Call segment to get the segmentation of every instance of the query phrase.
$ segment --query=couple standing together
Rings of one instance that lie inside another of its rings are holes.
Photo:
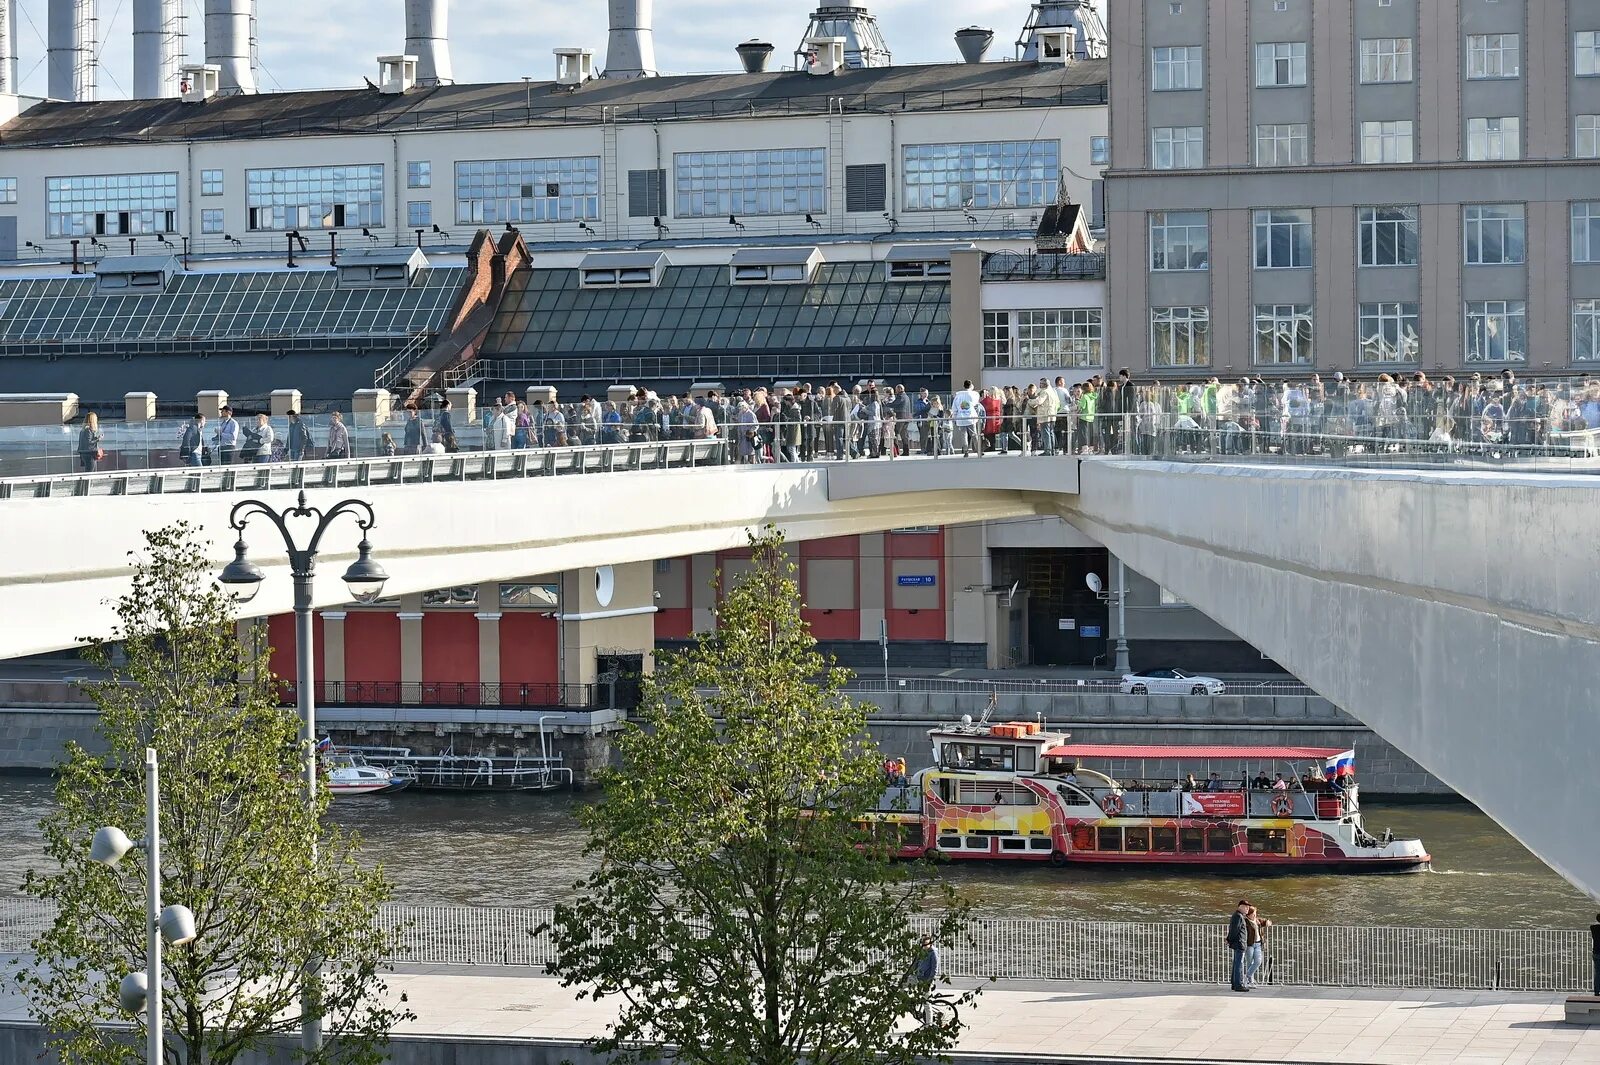
[[[1234,992],[1247,992],[1254,989],[1255,979],[1263,963],[1265,934],[1272,922],[1261,917],[1257,909],[1246,900],[1241,900],[1229,921],[1226,942],[1232,952],[1231,987]]]

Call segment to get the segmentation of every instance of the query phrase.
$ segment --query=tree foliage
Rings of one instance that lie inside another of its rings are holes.
[[[951,1047],[961,1028],[960,1009],[974,997],[939,987],[935,1022],[922,1023],[928,991],[910,978],[921,950],[915,918],[931,926],[941,944],[954,941],[967,917],[951,891],[891,859],[890,846],[862,834],[861,815],[876,808],[884,790],[882,756],[865,737],[866,715],[840,692],[847,674],[824,661],[800,615],[798,589],[780,537],[770,530],[752,541],[752,567],[729,589],[716,614],[716,629],[680,655],[666,656],[646,684],[640,721],[620,736],[621,768],[605,775],[605,799],[585,815],[597,871],[576,887],[577,901],[558,907],[549,927],[558,958],[550,968],[586,996],[621,998],[620,1019],[597,1046],[629,1060],[651,1059],[666,1044],[677,1059],[702,1065],[844,1065],[909,1062]]]
[[[378,1061],[390,1027],[407,1015],[393,1006],[379,972],[394,943],[375,920],[390,891],[381,872],[357,866],[357,840],[326,823],[327,792],[321,789],[314,810],[306,804],[297,716],[279,707],[261,649],[238,638],[232,602],[217,588],[193,528],[180,524],[146,534],[147,550],[135,558],[132,588],[116,605],[118,620],[110,639],[91,643],[87,654],[107,675],[88,687],[99,709],[103,755],[72,745],[57,777],[56,808],[42,823],[45,849],[56,870],[29,872],[25,891],[56,906],[55,924],[33,943],[38,961],[16,977],[65,1065],[132,1065],[143,1060],[144,1013],[130,1019],[116,1004],[116,980],[147,965],[144,852],[131,852],[116,869],[89,862],[89,844],[97,826],[116,825],[139,839],[144,823],[143,749],[159,752],[163,903],[188,905],[196,916],[198,938],[163,952],[167,1060],[174,1065],[228,1065],[272,1036],[299,1031],[310,963],[323,960],[323,973],[311,986],[330,1034],[339,1033],[310,1065],[361,1065]],[[111,1036],[98,1026],[132,1020],[139,1039]]]

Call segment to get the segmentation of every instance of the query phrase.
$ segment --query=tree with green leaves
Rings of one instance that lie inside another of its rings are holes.
[[[143,750],[159,752],[163,902],[188,906],[195,914],[198,936],[189,944],[165,949],[163,988],[167,1062],[173,1065],[228,1065],[276,1037],[300,1030],[303,1000],[315,1003],[331,1037],[308,1065],[365,1065],[379,1061],[391,1026],[410,1015],[389,996],[379,971],[393,952],[393,935],[376,921],[390,890],[381,872],[357,864],[358,841],[326,822],[327,791],[310,807],[304,791],[297,716],[279,706],[261,646],[239,638],[233,603],[215,584],[205,548],[189,525],[179,524],[146,534],[146,550],[134,556],[132,588],[117,602],[114,633],[89,644],[88,656],[106,675],[88,687],[98,707],[104,754],[72,745],[56,779],[56,808],[41,825],[52,870],[30,872],[23,888],[56,908],[55,923],[32,944],[38,958],[15,975],[64,1065],[132,1065],[143,1060],[144,1013],[131,1018],[118,1007],[116,984],[122,975],[145,968],[147,944],[144,855],[138,850],[113,869],[89,861],[89,843],[99,826],[118,826],[135,835],[144,822]],[[102,1027],[132,1021],[137,1040]]]
[[[911,1062],[952,1047],[962,1027],[960,1012],[975,996],[914,979],[924,927],[945,945],[957,940],[968,914],[949,888],[893,859],[888,835],[863,830],[885,792],[883,757],[865,736],[866,715],[840,691],[848,675],[822,659],[801,615],[798,588],[780,536],[770,529],[752,541],[751,567],[734,582],[717,610],[715,628],[684,653],[664,657],[646,684],[640,718],[619,736],[620,767],[604,776],[605,799],[585,812],[590,852],[599,865],[539,933],[552,936],[556,957],[550,968],[583,996],[621,999],[619,1019],[595,1046],[626,1061],[649,1060],[669,1045],[675,1059],[700,1065],[856,1065]]]

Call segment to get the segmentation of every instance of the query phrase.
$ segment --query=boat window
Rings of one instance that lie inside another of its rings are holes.
[[[961,845],[961,839],[959,836],[947,835],[942,835],[938,837],[938,847],[945,850],[958,849]]]
[[[1004,851],[1021,851],[1026,849],[1027,841],[1019,838],[1006,838],[1001,840],[1001,849]]]
[[[944,766],[956,768],[1001,771],[1013,771],[1015,767],[1015,748],[1010,744],[946,743],[943,747]]]
[[[1156,852],[1167,853],[1174,853],[1177,849],[1177,829],[1157,827],[1151,830],[1151,849]]]
[[[1182,853],[1201,853],[1205,850],[1204,839],[1204,829],[1197,827],[1186,827],[1179,830]]]
[[[991,848],[987,838],[973,836],[965,838],[965,845],[966,849],[987,851]]]
[[[955,794],[957,786],[957,782],[947,777],[937,779],[939,799],[947,803],[955,801]]]
[[[1072,828],[1071,845],[1074,850],[1087,851],[1095,850],[1095,831],[1092,826],[1084,825],[1079,825]]]
[[[1097,849],[1101,851],[1122,851],[1122,829],[1116,827],[1098,828]]]
[[[1222,853],[1231,852],[1234,848],[1234,833],[1231,825],[1211,826],[1207,831],[1207,851],[1213,853]]]
[[[1069,785],[1058,785],[1057,791],[1065,806],[1086,806],[1093,805],[1092,801],[1079,790]]]
[[[1150,848],[1150,830],[1145,827],[1130,827],[1125,830],[1125,850],[1129,852],[1148,852]]]
[[[1248,849],[1252,853],[1284,854],[1287,850],[1287,833],[1280,829],[1251,829],[1247,831]]]
[[[1021,772],[1035,772],[1036,764],[1037,749],[1030,746],[1022,746],[1015,749],[1016,753],[1016,769]]]
[[[1029,848],[1033,850],[1046,851],[1053,849],[1053,841],[1047,837],[1037,837],[1028,840]]]

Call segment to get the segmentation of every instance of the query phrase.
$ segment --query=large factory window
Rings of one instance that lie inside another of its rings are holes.
[[[907,145],[903,150],[906,206],[909,210],[983,210],[999,208],[1041,206],[1055,202],[1060,175],[1060,144],[1056,140]]]
[[[47,236],[54,238],[96,235],[122,235],[171,232],[176,229],[177,195],[177,173],[158,173],[47,178]]]
[[[569,222],[600,219],[600,161],[598,157],[566,157],[558,158],[469,161],[455,163],[457,224]]]
[[[820,213],[826,210],[826,150],[821,148],[679,153],[674,156],[676,217],[702,217]]]
[[[384,168],[383,164],[257,169],[245,171],[249,230],[257,231],[373,227],[384,226]]]

